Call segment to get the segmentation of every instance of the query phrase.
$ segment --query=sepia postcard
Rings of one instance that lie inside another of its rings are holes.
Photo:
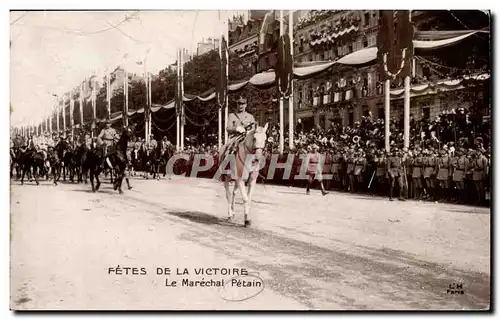
[[[492,110],[491,11],[484,10],[210,10],[10,11],[10,309],[17,311],[119,310],[156,311],[276,310],[381,311],[491,311],[491,286]]]

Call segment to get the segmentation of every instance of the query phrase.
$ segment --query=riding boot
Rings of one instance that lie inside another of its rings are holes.
[[[132,187],[130,184],[129,179],[127,176],[125,179],[129,190],[133,188]]]
[[[309,195],[310,193],[310,187],[311,183],[308,179],[306,189],[306,195]]]
[[[392,201],[393,201],[393,187],[391,184],[389,187],[389,200]]]
[[[320,184],[322,195],[324,196],[329,193],[325,190],[322,180],[321,182],[320,180]]]

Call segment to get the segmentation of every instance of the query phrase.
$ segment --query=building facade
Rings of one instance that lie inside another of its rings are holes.
[[[382,79],[376,61],[370,64],[359,66],[336,66],[329,71],[311,79],[296,80],[294,86],[294,106],[296,120],[300,118],[306,130],[315,127],[329,129],[334,121],[346,126],[352,126],[364,116],[371,115],[373,119],[384,118],[384,96]],[[308,64],[314,61],[334,61],[356,51],[377,46],[377,35],[380,28],[380,14],[378,10],[312,10],[305,13],[301,12],[299,20],[294,29],[294,65]],[[456,103],[452,103],[453,95],[444,95],[436,90],[423,94],[413,94],[411,100],[410,119],[435,118],[441,111],[456,107]],[[412,22],[417,29],[422,26],[428,30],[437,20],[446,25],[441,30],[459,30],[451,21],[435,15],[450,13],[438,13],[431,11],[412,11]],[[439,74],[427,64],[415,59],[412,86],[439,80]],[[391,119],[403,119],[403,95],[394,95],[391,99]],[[391,83],[391,91],[402,87],[402,82]],[[468,102],[460,102],[467,107],[467,103],[472,103],[473,99]],[[477,96],[485,96],[478,92]]]

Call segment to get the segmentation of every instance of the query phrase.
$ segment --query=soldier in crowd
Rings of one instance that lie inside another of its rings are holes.
[[[354,164],[354,183],[356,187],[357,188],[355,189],[360,191],[364,189],[363,186],[364,175],[366,166],[366,157],[362,149],[359,149],[357,153],[356,154]]]
[[[437,174],[436,178],[438,182],[439,186],[437,190],[437,198],[440,199],[444,198],[446,200],[450,200],[450,196],[449,192],[450,188],[449,182],[452,171],[451,172],[450,158],[447,150],[443,148],[440,152],[440,156],[437,160]]]
[[[414,192],[413,196],[417,199],[421,199],[422,198],[424,194],[423,193],[424,188],[423,187],[422,175],[423,171],[423,162],[424,158],[422,157],[420,148],[414,152],[412,160],[412,166],[411,179],[413,182]]]
[[[480,149],[473,153],[473,161],[471,167],[473,171],[472,178],[474,184],[477,203],[481,204],[484,200],[485,192],[484,187],[484,183],[488,176],[489,165],[488,164],[488,159],[484,156],[483,151],[485,149]]]
[[[152,134],[151,133],[150,138],[148,145],[148,150],[151,154],[157,147],[157,142],[154,138],[154,135]]]
[[[346,158],[346,165],[347,163],[346,169],[346,173],[348,184],[348,189],[351,193],[355,193],[354,186],[354,176],[355,156],[354,148],[352,148],[348,150]]]
[[[403,168],[404,164],[403,157],[399,153],[398,148],[394,148],[392,154],[387,160],[387,171],[390,183],[389,200],[393,202],[393,191],[396,181],[399,189],[399,199],[404,202],[403,194],[404,186],[403,182],[404,176],[404,170]]]
[[[108,153],[108,149],[114,144],[115,136],[117,133],[115,129],[111,127],[111,121],[107,120],[105,124],[106,127],[102,129],[100,133],[97,138],[98,142],[100,145],[104,145],[104,155],[103,159]]]
[[[331,171],[333,175],[333,180],[336,187],[339,188],[342,186],[341,183],[341,178],[340,169],[342,156],[339,149],[336,146],[333,151],[333,154],[331,160]]]
[[[452,175],[452,179],[457,191],[456,200],[461,203],[464,203],[467,197],[466,194],[465,182],[464,181],[466,176],[465,175],[467,169],[469,165],[469,161],[467,158],[466,151],[464,148],[460,148],[456,153],[455,157],[452,158],[451,165],[453,173]]]
[[[373,180],[370,186],[370,190],[371,188],[375,194],[381,193],[384,185],[384,181],[386,173],[386,165],[384,161],[384,159],[383,150],[375,150],[373,158],[373,166],[375,171],[373,176]]]

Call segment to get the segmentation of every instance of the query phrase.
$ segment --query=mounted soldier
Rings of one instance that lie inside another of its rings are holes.
[[[98,143],[104,147],[104,157],[107,155],[109,148],[113,146],[115,138],[115,137],[117,133],[115,129],[111,127],[111,121],[107,119],[106,123],[106,127],[105,128],[101,130],[100,134],[98,136]]]
[[[247,103],[247,99],[241,96],[237,101],[238,106],[237,108],[237,112],[228,114],[228,122],[226,126],[226,129],[229,135],[229,140],[222,148],[220,153],[220,159],[222,159],[228,154],[234,153],[236,147],[240,142],[244,140],[246,136],[246,132],[255,128],[255,120],[252,114],[246,112]]]

